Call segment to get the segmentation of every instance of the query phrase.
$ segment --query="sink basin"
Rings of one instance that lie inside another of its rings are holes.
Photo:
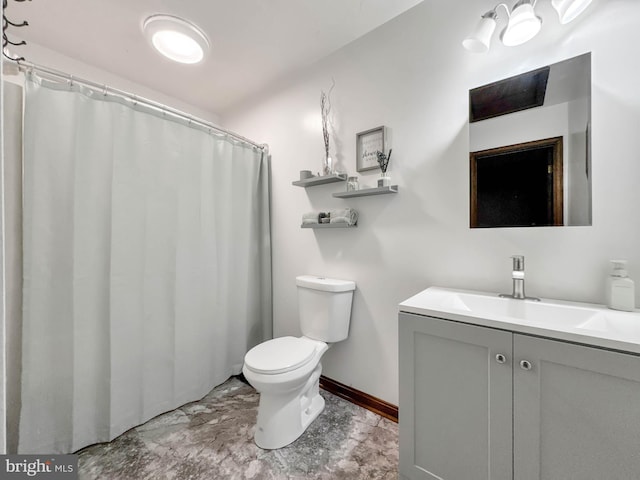
[[[497,293],[489,293],[431,287],[400,303],[400,311],[472,324],[569,341],[640,354],[640,311],[626,312],[611,310],[602,305],[543,299],[539,302],[530,300],[520,300],[499,297]]]
[[[529,323],[577,326],[586,324],[598,315],[598,310],[586,307],[564,304],[559,302],[547,301],[518,300],[500,297],[496,294],[488,294],[442,289],[429,289],[430,293],[428,304],[434,308],[442,308],[453,311],[465,312],[474,316],[492,319],[515,319]]]
[[[631,314],[619,312],[607,312],[605,313],[599,313],[592,318],[582,324],[578,325],[578,328],[604,333],[609,335],[622,336],[627,339],[640,339],[640,322],[638,317]]]

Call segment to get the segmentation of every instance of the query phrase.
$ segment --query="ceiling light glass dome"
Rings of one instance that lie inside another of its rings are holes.
[[[178,17],[167,15],[154,15],[147,18],[143,23],[143,30],[147,38],[156,50],[166,57],[174,61],[187,64],[194,64],[202,61],[210,46],[208,40],[203,32],[195,25],[185,20]]]
[[[537,35],[541,28],[542,22],[541,18],[536,15],[532,4],[532,0],[520,0],[515,6],[509,18],[508,24],[501,34],[501,39],[504,45],[509,46],[516,46],[525,43]]]
[[[496,20],[497,16],[495,11],[491,11],[482,16],[473,33],[463,41],[463,46],[469,51],[476,53],[485,53],[489,51],[491,39],[496,27]]]
[[[582,13],[590,4],[592,0],[552,0],[552,6],[556,9],[561,24],[569,23]]]

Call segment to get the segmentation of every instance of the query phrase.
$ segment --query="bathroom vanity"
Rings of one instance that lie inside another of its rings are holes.
[[[445,289],[432,287],[401,303],[399,316],[400,368],[400,479],[480,480],[571,480],[640,479],[640,312],[616,312],[597,305],[545,300],[537,302],[500,298],[496,294]]]

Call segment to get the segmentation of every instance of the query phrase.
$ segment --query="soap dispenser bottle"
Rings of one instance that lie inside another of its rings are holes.
[[[633,311],[635,307],[635,291],[634,282],[628,276],[626,268],[627,260],[611,260],[611,272],[607,282],[607,306],[612,309],[626,311]]]

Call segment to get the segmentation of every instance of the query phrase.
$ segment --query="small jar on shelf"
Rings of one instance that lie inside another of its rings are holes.
[[[347,191],[355,191],[359,190],[359,184],[358,177],[352,176],[353,177],[348,177],[347,182]]]

